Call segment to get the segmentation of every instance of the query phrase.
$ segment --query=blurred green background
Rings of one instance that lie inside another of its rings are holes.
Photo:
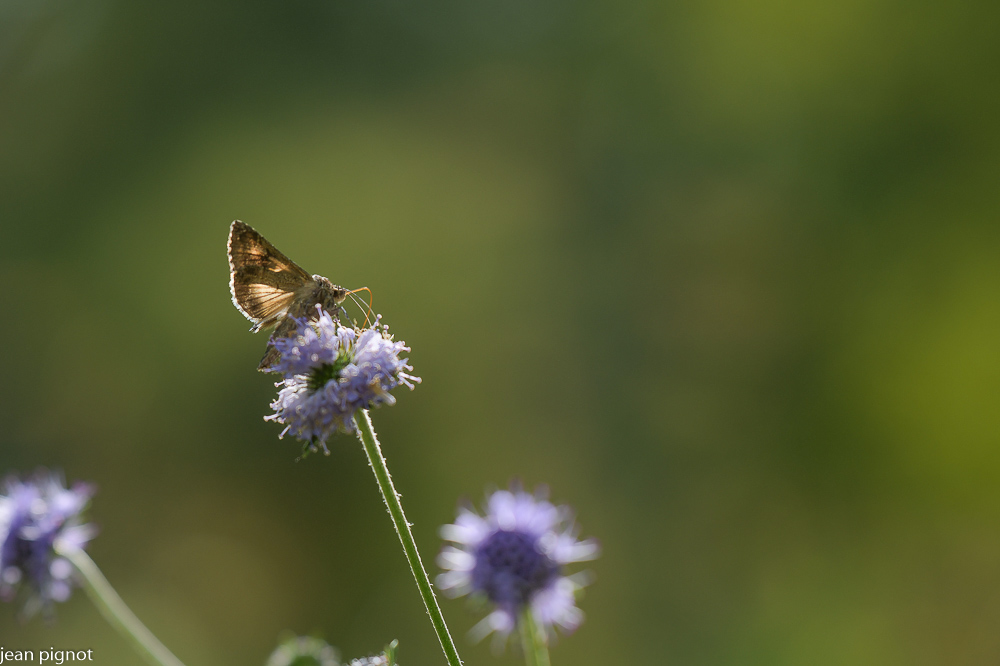
[[[1000,75],[997,2],[718,0],[667,2],[588,0],[172,2],[6,0],[0,4],[0,336],[0,469],[26,471],[45,464],[100,486],[90,515],[102,530],[90,552],[131,607],[188,666],[262,664],[283,630],[319,633],[350,657],[370,653],[397,637],[404,666],[444,663],[359,445],[346,435],[331,441],[332,455],[293,462],[299,448],[263,419],[275,390],[256,369],[265,344],[230,303],[225,243],[231,219],[249,222],[302,266],[349,287],[367,286],[425,382],[373,416],[426,562],[441,548],[436,527],[453,519],[456,502],[517,477],[576,507],[583,536],[598,536],[605,549],[582,605],[588,621],[553,650],[553,664],[1000,664]],[[57,625],[18,622],[13,607],[0,608],[0,636],[8,649],[94,649],[97,664],[139,663],[80,593],[58,609]],[[516,650],[499,657],[464,634],[481,617],[461,601],[441,602],[468,664],[518,664]]]

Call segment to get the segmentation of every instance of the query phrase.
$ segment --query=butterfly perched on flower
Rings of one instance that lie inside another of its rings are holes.
[[[271,339],[287,337],[296,330],[296,318],[318,319],[316,304],[336,318],[340,313],[340,305],[351,292],[320,275],[311,275],[288,258],[249,225],[237,220],[231,225],[227,246],[230,270],[230,289],[234,305],[253,323],[252,332],[274,326]],[[281,355],[269,341],[267,349],[258,367],[258,371],[269,372]]]

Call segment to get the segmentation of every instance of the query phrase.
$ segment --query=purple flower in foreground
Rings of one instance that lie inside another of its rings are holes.
[[[474,631],[481,637],[493,631],[504,637],[516,628],[519,615],[529,607],[536,623],[550,633],[554,625],[571,632],[582,622],[583,614],[575,605],[575,593],[586,583],[578,577],[563,575],[564,564],[595,559],[600,551],[595,540],[577,541],[570,507],[557,507],[546,501],[544,492],[533,494],[514,488],[495,492],[487,498],[487,515],[481,516],[467,508],[461,508],[455,523],[441,527],[441,536],[456,545],[445,547],[437,559],[440,567],[449,570],[437,577],[437,585],[451,595],[477,594],[489,600],[496,608]]]
[[[32,477],[24,481],[12,476],[6,480],[0,502],[0,597],[7,602],[14,598],[21,583],[32,590],[24,611],[29,615],[57,601],[65,601],[70,596],[73,570],[69,561],[57,554],[57,550],[82,549],[96,533],[95,527],[80,522],[81,515],[93,493],[92,486],[78,483],[68,490],[59,475],[40,470]]]
[[[371,329],[346,328],[322,310],[317,321],[297,320],[298,328],[291,337],[273,339],[272,343],[282,356],[272,368],[284,375],[277,399],[270,405],[276,412],[264,418],[286,425],[280,436],[291,433],[307,444],[307,450],[326,449],[326,440],[336,431],[352,433],[357,431],[353,418],[356,410],[396,403],[390,391],[402,384],[412,389],[421,379],[407,373],[413,369],[400,354],[409,350],[402,341],[394,341],[378,318]]]

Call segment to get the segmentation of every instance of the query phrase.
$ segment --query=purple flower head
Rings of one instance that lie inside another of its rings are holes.
[[[537,624],[550,633],[555,625],[572,632],[582,621],[584,615],[575,605],[575,594],[585,583],[580,576],[564,576],[564,566],[569,563],[596,559],[600,546],[593,540],[577,541],[570,508],[563,506],[557,507],[546,501],[544,489],[532,495],[515,486],[508,490],[495,491],[487,499],[485,517],[468,508],[461,508],[455,523],[441,527],[442,538],[455,544],[444,548],[437,561],[445,572],[437,577],[437,585],[454,597],[471,593],[488,599],[496,608],[475,630],[481,637],[493,631],[504,637],[513,631],[522,612],[530,609]]]
[[[304,318],[299,320],[296,332],[290,337],[273,339],[272,343],[281,355],[273,369],[283,375],[278,396],[271,406],[275,413],[264,418],[286,425],[280,437],[290,432],[307,445],[307,450],[322,449],[327,452],[326,441],[334,432],[357,432],[353,418],[356,410],[396,403],[390,391],[402,384],[411,389],[421,380],[408,372],[413,370],[406,358],[399,358],[400,353],[410,351],[402,341],[394,341],[378,317],[371,329],[345,328],[327,312],[320,310],[319,320],[311,322]]]
[[[24,611],[29,615],[58,601],[64,601],[70,597],[72,564],[56,552],[84,548],[96,531],[93,526],[81,523],[81,515],[94,492],[91,486],[79,483],[68,489],[59,475],[40,469],[34,476],[24,481],[13,476],[6,479],[0,501],[0,596],[5,601],[12,600],[22,584],[31,591]]]

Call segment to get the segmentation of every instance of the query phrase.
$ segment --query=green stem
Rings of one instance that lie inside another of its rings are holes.
[[[530,629],[527,622],[522,619],[519,623],[519,630],[522,646],[522,651],[525,658],[526,666],[537,666],[537,658],[533,646],[533,640]]]
[[[550,666],[550,662],[546,639],[535,621],[530,608],[525,608],[519,619],[519,628],[527,666]]]
[[[412,534],[393,484],[371,424],[367,410],[359,410],[355,416],[361,440],[385,503],[398,535],[421,596],[442,648],[450,666],[461,666],[461,662],[435,596],[428,576],[423,566]]]
[[[111,586],[92,559],[81,549],[57,549],[58,554],[69,560],[79,573],[84,588],[101,613],[132,645],[145,659],[149,663],[154,666],[184,666],[181,662],[141,623]]]

